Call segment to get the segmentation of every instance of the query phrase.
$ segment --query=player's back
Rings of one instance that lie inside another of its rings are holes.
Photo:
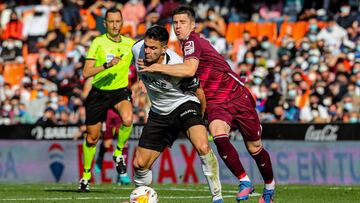
[[[201,86],[204,90],[206,96],[207,102],[214,102],[219,103],[225,101],[226,98],[231,98],[236,88],[244,84],[240,81],[240,77],[235,74],[232,70],[223,57],[223,56],[216,51],[209,42],[208,40],[200,37],[197,33],[193,32],[189,35],[188,39],[183,42],[184,59],[196,58],[199,62],[198,68],[196,74],[200,78]]]

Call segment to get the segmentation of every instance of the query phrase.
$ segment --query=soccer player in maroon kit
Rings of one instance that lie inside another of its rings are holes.
[[[272,202],[275,188],[272,166],[269,154],[263,147],[261,140],[261,125],[255,107],[255,102],[251,94],[241,81],[239,76],[234,73],[224,59],[211,45],[206,39],[202,38],[198,34],[194,32],[195,26],[195,13],[192,8],[185,6],[180,6],[173,11],[173,23],[175,34],[182,44],[182,48],[184,55],[184,63],[171,65],[163,64],[154,64],[146,67],[140,59],[138,63],[144,72],[158,72],[172,76],[183,77],[191,77],[195,75],[200,79],[201,86],[205,92],[207,105],[206,111],[209,124],[209,129],[214,138],[217,149],[220,156],[230,170],[240,180],[239,191],[236,196],[236,201],[247,200],[254,189],[252,184],[240,161],[239,156],[236,150],[229,140],[229,132],[233,129],[239,129],[244,139],[245,144],[249,152],[254,159],[265,182],[264,192],[259,201],[268,203]]]

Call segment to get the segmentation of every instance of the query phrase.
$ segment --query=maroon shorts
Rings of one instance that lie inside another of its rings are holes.
[[[230,100],[222,103],[207,103],[207,114],[208,122],[211,123],[212,121],[217,119],[222,120],[229,124],[232,130],[239,129],[244,139],[248,141],[256,141],[261,139],[261,130],[262,128],[255,107],[255,102],[249,90],[244,87],[240,87],[236,92],[237,96]]]
[[[105,127],[105,131],[103,137],[104,140],[108,139],[112,139],[118,135],[118,132],[120,127],[122,123],[122,121],[119,115],[115,110],[111,108],[107,112],[106,123]]]

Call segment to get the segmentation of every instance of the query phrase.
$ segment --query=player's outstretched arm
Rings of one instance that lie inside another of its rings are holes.
[[[190,77],[194,76],[198,67],[199,62],[196,58],[186,59],[183,63],[177,64],[159,64],[155,63],[150,66],[146,66],[143,60],[139,59],[137,62],[140,69],[139,72],[160,72],[160,73],[172,76],[179,77]]]

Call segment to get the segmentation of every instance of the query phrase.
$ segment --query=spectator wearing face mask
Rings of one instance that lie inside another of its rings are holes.
[[[279,85],[276,83],[272,83],[268,91],[267,95],[267,99],[264,108],[265,106],[264,111],[266,113],[270,113],[274,114],[274,111],[275,107],[279,105],[280,100],[282,96],[280,92],[279,91]]]
[[[340,13],[338,15],[337,20],[336,20],[338,24],[342,27],[346,29],[346,28],[350,27],[355,20],[356,20],[356,16],[351,13],[351,9],[350,5],[346,4],[342,4],[340,8]]]
[[[283,106],[284,106],[285,112],[284,120],[294,122],[298,122],[300,119],[300,109],[296,106],[295,101],[295,96],[291,94],[295,94],[292,92],[297,90],[293,89],[291,90],[289,90],[287,94],[288,94],[287,96],[289,97],[286,101]],[[296,95],[296,92],[295,93]]]
[[[209,35],[208,39],[209,41],[216,50],[221,54],[226,54],[226,41],[224,37],[221,37],[217,31],[213,29],[210,29],[209,31]]]
[[[283,106],[279,105],[277,106],[275,106],[274,109],[273,117],[271,121],[272,122],[277,123],[275,122],[280,122],[285,120],[285,114]]]
[[[35,123],[37,125],[49,126],[54,125],[58,122],[57,121],[56,117],[55,112],[52,108],[48,107],[49,108],[46,108],[43,114],[43,116],[38,119]]]
[[[317,35],[320,30],[319,25],[318,27],[318,22],[316,18],[317,17],[311,17],[308,22],[309,24],[308,28],[308,32],[306,34],[307,37],[309,38],[310,42],[316,42],[317,38]]]
[[[319,98],[316,94],[312,94],[310,97],[310,100],[309,105],[303,107],[300,111],[300,120],[304,121],[305,122],[317,122],[323,123],[328,121],[330,119],[329,118],[326,107],[320,103],[320,99]]]
[[[342,42],[346,39],[347,39],[347,35],[346,30],[337,24],[337,23],[332,16],[329,16],[328,23],[327,27],[323,28],[319,33],[317,36],[317,39],[323,39],[325,42],[325,46],[327,46],[332,50],[333,54],[339,52],[339,49]]]
[[[210,32],[210,30],[215,30],[221,37],[225,36],[226,26],[225,21],[221,16],[217,14],[214,8],[209,8],[207,12],[207,17],[206,17],[204,25],[205,27],[202,32],[207,36],[209,36]]]
[[[264,36],[261,41],[260,46],[261,47],[260,50],[262,54],[266,59],[277,60],[278,56],[277,55],[277,49],[274,44],[270,42],[268,37],[266,36]]]

